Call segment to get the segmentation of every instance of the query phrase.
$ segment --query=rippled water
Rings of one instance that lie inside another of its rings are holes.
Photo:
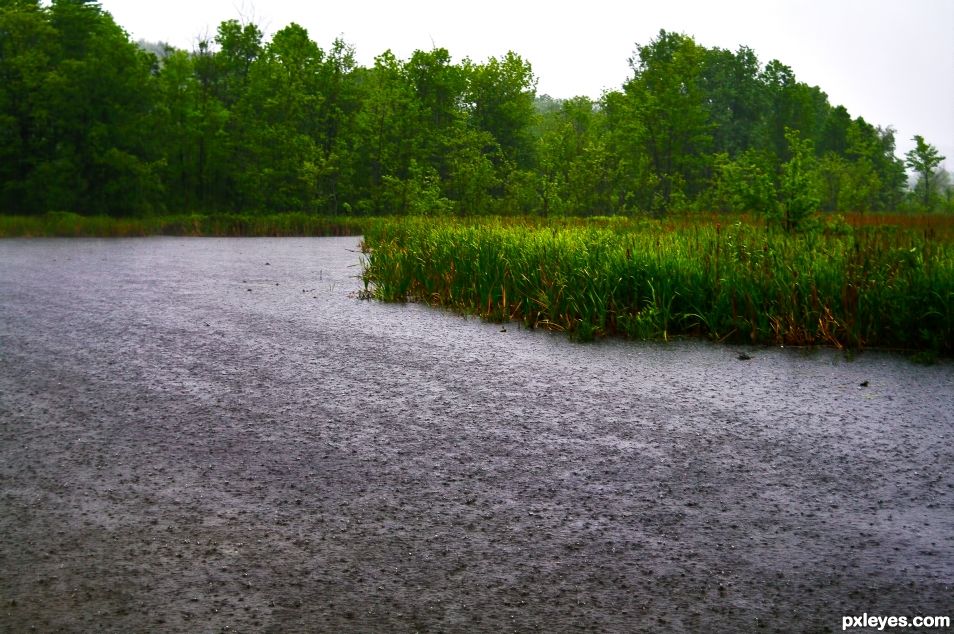
[[[781,631],[839,626],[842,613],[918,614],[949,608],[954,567],[954,365],[917,366],[896,355],[867,352],[850,361],[840,352],[721,346],[704,342],[576,344],[559,335],[479,322],[416,304],[392,305],[362,300],[357,238],[243,239],[152,238],[123,240],[0,240],[0,433],[5,492],[0,522],[8,574],[0,587],[19,607],[0,619],[10,625],[121,627],[136,622],[134,604],[183,630],[193,623],[254,629],[307,623],[319,628],[424,629],[628,629],[637,614],[665,630],[738,629],[759,620]],[[160,591],[129,571],[120,547],[100,548],[112,530],[130,550],[167,540],[172,551],[144,549],[138,568],[164,584]],[[257,615],[234,603],[206,610],[189,600],[212,574]],[[92,571],[88,600],[56,612],[45,606]],[[77,534],[78,545],[59,555],[61,584],[41,583],[56,567],[41,554],[58,549],[64,531]],[[230,543],[228,562],[182,545],[181,529],[190,542]],[[254,596],[220,567],[258,571]],[[128,597],[109,595],[109,570],[127,570]],[[295,586],[280,572],[291,567],[306,581]],[[125,615],[98,618],[119,606]]]

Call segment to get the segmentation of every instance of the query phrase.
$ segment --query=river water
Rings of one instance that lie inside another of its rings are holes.
[[[575,344],[555,334],[489,324],[414,304],[390,305],[362,299],[357,238],[249,239],[0,240],[0,455],[2,459],[0,629],[68,630],[261,631],[793,631],[838,629],[848,615],[952,615],[954,603],[954,365],[917,366],[896,355],[866,352],[850,360],[837,351],[734,347],[699,342]]]

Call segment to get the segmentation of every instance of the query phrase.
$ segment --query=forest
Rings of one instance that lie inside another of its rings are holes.
[[[897,158],[894,132],[831,104],[823,90],[798,81],[792,69],[776,59],[763,64],[749,47],[733,51],[702,46],[689,35],[665,31],[634,50],[629,79],[599,99],[538,96],[532,64],[513,51],[485,60],[456,59],[444,48],[416,52],[404,60],[385,50],[369,68],[357,64],[354,47],[339,38],[322,49],[299,24],[289,24],[268,40],[257,25],[229,19],[191,51],[134,41],[98,3],[85,0],[3,0],[0,9],[0,214],[33,215],[55,212],[131,217],[176,213],[261,215],[292,211],[314,215],[665,215],[671,212],[745,212],[775,219],[792,228],[813,211],[952,211],[952,187],[937,150],[921,137],[905,159]],[[919,176],[909,187],[906,167]]]

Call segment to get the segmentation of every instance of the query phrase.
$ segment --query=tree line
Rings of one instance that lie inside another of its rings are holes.
[[[831,105],[824,91],[798,81],[791,68],[775,60],[763,65],[751,49],[706,48],[687,35],[663,31],[633,53],[631,78],[599,99],[538,96],[531,64],[513,52],[483,61],[455,61],[445,48],[417,51],[403,61],[388,50],[367,67],[357,64],[353,47],[339,39],[322,49],[299,24],[289,24],[267,41],[258,26],[229,19],[192,51],[134,42],[98,3],[88,0],[0,0],[0,213],[35,214],[58,210],[117,216],[186,211],[260,213],[291,210],[323,214],[606,214],[709,210],[741,211],[773,215],[790,227],[813,210],[952,209],[950,182],[935,148],[921,138],[905,162],[895,156],[895,133]],[[920,175],[914,191],[908,187],[905,164]]]

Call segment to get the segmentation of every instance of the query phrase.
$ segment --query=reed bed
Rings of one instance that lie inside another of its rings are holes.
[[[261,236],[345,236],[362,234],[366,219],[293,213],[258,215],[227,214],[155,216],[136,218],[115,218],[103,216],[81,216],[76,214],[55,212],[39,216],[0,216],[0,237],[130,237],[156,235],[228,237]]]
[[[821,221],[814,230],[794,236],[757,224],[714,217],[706,221],[660,221],[616,219],[537,221],[525,219],[477,219],[466,221],[405,220],[379,222],[365,233],[365,292],[384,301],[417,300],[498,321],[519,320],[528,326],[561,330],[582,341],[615,334],[638,339],[668,339],[675,336],[703,336],[722,341],[803,346],[822,345],[854,349],[874,347],[954,353],[954,241],[931,239],[924,227],[852,223],[841,217]]]

